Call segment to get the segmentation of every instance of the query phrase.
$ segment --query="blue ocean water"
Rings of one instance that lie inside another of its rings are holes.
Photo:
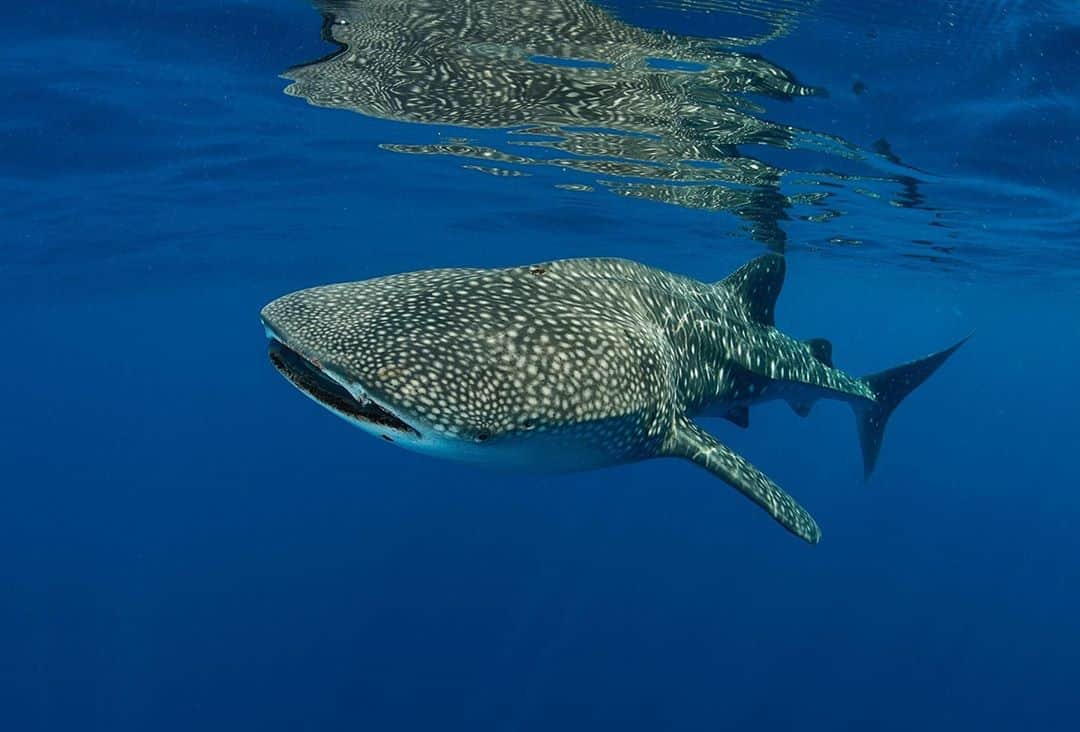
[[[105,0],[9,6],[2,29],[3,113],[0,117],[0,302],[4,309],[0,436],[0,724],[4,730],[598,730],[1012,730],[1073,728],[1080,639],[1080,499],[1075,488],[1080,239],[1080,12],[1065,0],[807,1],[355,0],[140,3]],[[416,455],[369,438],[302,398],[268,364],[259,308],[299,287],[439,266],[500,266],[570,256],[620,256],[712,281],[764,251],[784,252],[789,266],[776,324],[797,337],[829,336],[838,366],[860,375],[942,348],[974,329],[975,337],[895,413],[874,478],[864,484],[854,427],[844,404],[823,403],[804,421],[779,402],[755,408],[749,430],[716,420],[708,428],[794,494],[822,524],[824,540],[813,548],[791,537],[737,493],[690,463],[653,461],[567,476],[509,475]]]

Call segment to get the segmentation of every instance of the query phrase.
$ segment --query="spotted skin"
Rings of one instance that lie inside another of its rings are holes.
[[[765,254],[718,283],[709,284],[623,259],[570,259],[502,269],[437,269],[306,289],[276,299],[261,311],[267,334],[364,402],[377,404],[411,427],[412,435],[353,418],[357,425],[407,448],[451,458],[533,470],[572,471],[667,456],[689,459],[740,490],[796,535],[814,544],[821,535],[812,518],[781,488],[690,420],[697,415],[744,413],[746,407],[768,399],[784,399],[801,408],[821,397],[840,398],[863,410],[879,398],[869,384],[830,366],[821,356],[821,342],[805,343],[783,334],[773,326],[773,310],[784,276],[784,258]],[[317,395],[308,394],[341,416],[349,418]]]

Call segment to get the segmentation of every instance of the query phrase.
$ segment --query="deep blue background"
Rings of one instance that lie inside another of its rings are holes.
[[[826,224],[790,223],[789,279],[779,305],[778,324],[795,335],[832,337],[838,364],[860,374],[938,349],[974,328],[977,336],[895,414],[874,480],[864,486],[848,409],[825,403],[804,421],[777,404],[756,409],[748,432],[720,422],[709,427],[794,493],[823,525],[823,544],[805,547],[727,487],[689,464],[660,461],[565,477],[510,476],[425,458],[370,440],[299,396],[267,364],[257,310],[272,297],[306,285],[447,264],[500,265],[561,256],[612,253],[714,280],[761,251],[720,215],[550,187],[556,176],[498,180],[462,170],[457,160],[384,153],[377,143],[433,140],[440,132],[309,107],[282,94],[281,70],[324,54],[317,13],[300,1],[239,2],[50,4],[6,14],[2,37],[0,148],[2,356],[0,376],[0,728],[15,730],[366,729],[370,730],[1069,729],[1077,718],[1076,661],[1080,656],[1080,496],[1076,491],[1078,342],[1079,32],[1076,15],[1052,3],[991,3],[1002,15],[986,18],[978,3],[948,3],[949,16],[882,2],[875,9],[827,1],[787,37],[756,50],[831,96],[766,106],[769,116],[868,145],[884,135],[907,161],[936,175],[926,197],[954,214],[957,255],[947,268],[902,258],[889,244],[923,222],[878,202]],[[633,22],[721,36],[723,17],[627,7]],[[830,237],[864,240],[863,247],[828,248]]]

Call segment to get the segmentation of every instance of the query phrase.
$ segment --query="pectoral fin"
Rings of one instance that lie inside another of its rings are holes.
[[[776,520],[791,532],[813,545],[820,541],[820,531],[814,519],[787,493],[747,461],[689,420],[682,419],[677,422],[662,449],[663,454],[687,459],[703,467],[735,488],[763,508]]]

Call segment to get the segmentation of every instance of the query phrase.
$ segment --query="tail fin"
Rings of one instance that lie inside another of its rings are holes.
[[[862,381],[872,389],[876,397],[875,402],[856,404],[855,409],[864,466],[864,475],[868,478],[873,470],[879,453],[888,419],[900,402],[925,381],[959,348],[969,339],[970,335],[947,349],[915,361],[864,377]]]

